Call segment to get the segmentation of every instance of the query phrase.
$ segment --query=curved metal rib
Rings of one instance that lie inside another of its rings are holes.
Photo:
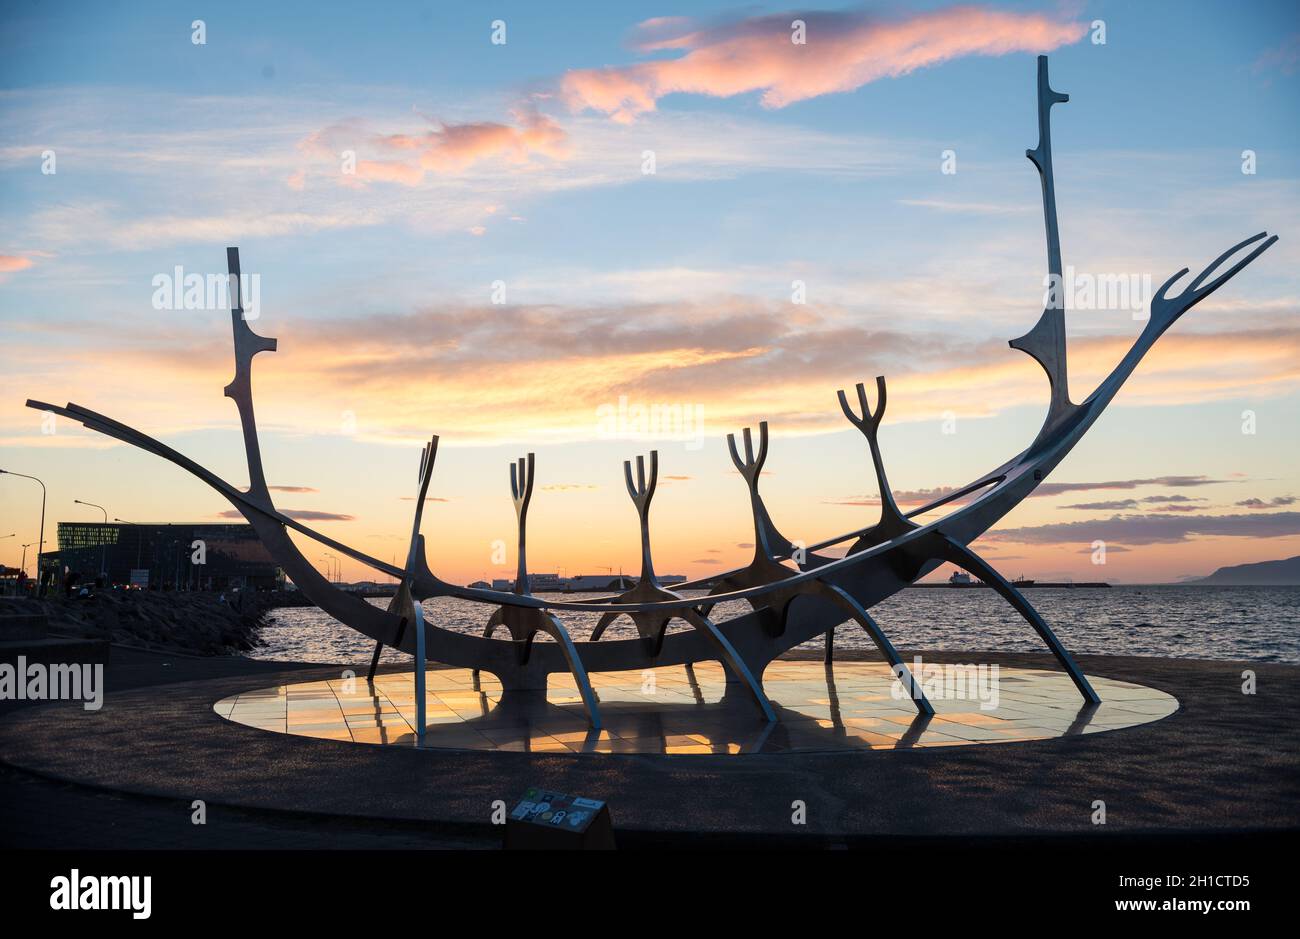
[[[767,722],[776,721],[776,716],[759,680],[753,675],[749,667],[731,643],[708,618],[692,610],[685,610],[682,617],[704,636],[716,650],[728,674],[743,683]]]
[[[864,629],[873,641],[884,658],[888,661],[895,676],[921,715],[932,716],[935,712],[920,686],[880,626],[861,604],[842,588],[832,584],[815,582],[805,592],[806,596],[820,597],[836,604]],[[833,640],[832,631],[827,631],[828,643]],[[831,657],[828,649],[825,661],[830,662]]]
[[[593,730],[599,730],[602,726],[596,695],[591,685],[580,656],[568,632],[553,613],[540,613],[541,623],[538,628],[550,634],[560,646],[588,714],[589,722]]]
[[[1094,705],[1099,704],[1101,700],[1070,654],[1041,616],[1018,590],[972,550],[939,532],[935,532],[928,543],[939,557],[963,568],[994,589],[1016,609],[1031,625],[1049,648],[1063,669],[1067,672],[1087,703]]]

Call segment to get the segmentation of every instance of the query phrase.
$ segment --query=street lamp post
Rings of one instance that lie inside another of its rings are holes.
[[[136,529],[137,551],[137,562],[136,569],[139,570],[142,556],[142,535],[137,526]],[[122,524],[135,526],[135,524],[119,518],[114,517],[114,521]]]
[[[26,576],[25,567],[25,557],[26,549],[36,543],[35,542],[22,544],[22,560],[20,566],[24,577]]]
[[[16,533],[10,533],[12,534],[0,536],[0,540],[2,540],[6,539],[10,537],[15,537]],[[0,565],[1,568],[4,565]]]
[[[106,530],[101,536],[101,577],[103,577],[107,587],[106,556]],[[107,525],[108,519],[106,509],[102,506],[76,499],[73,499],[74,503],[99,509],[104,514],[104,524]]]
[[[6,474],[28,479],[38,482],[42,489],[42,501],[37,565],[38,569],[37,576],[38,583],[37,596],[44,596],[44,591],[40,573],[40,560],[43,553],[43,537],[46,497],[46,488],[43,482],[35,477],[0,469],[0,474]]]

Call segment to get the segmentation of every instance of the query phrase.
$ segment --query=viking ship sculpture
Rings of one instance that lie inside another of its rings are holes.
[[[970,483],[905,513],[893,498],[877,437],[886,406],[886,380],[876,377],[874,408],[863,384],[856,385],[856,408],[842,389],[837,395],[845,416],[866,438],[882,507],[878,523],[801,549],[780,533],[766,508],[758,485],[770,444],[767,423],[759,423],[756,452],[750,427],[727,437],[731,458],[748,487],[754,526],[754,557],[747,565],[718,578],[666,588],[657,581],[652,563],[649,514],[658,474],[658,452],[624,466],[625,481],[640,522],[642,570],[635,587],[619,595],[576,601],[531,595],[526,560],[527,515],[534,488],[535,456],[530,453],[509,468],[518,524],[517,575],[513,592],[455,586],[437,577],[427,565],[421,519],[440,441],[435,435],[421,453],[414,517],[404,566],[389,564],[326,536],[277,510],[267,489],[250,387],[254,355],[276,349],[276,340],[256,335],[243,316],[238,248],[228,248],[236,377],[224,390],[240,411],[250,484],[244,492],[181,454],[125,424],[70,402],[65,408],[29,399],[29,407],[66,416],[93,430],[170,460],[216,490],[246,518],[282,569],[313,604],[377,642],[370,678],[384,645],[414,656],[418,737],[424,738],[426,661],[491,673],[500,680],[504,693],[544,691],[550,673],[571,673],[593,728],[601,727],[599,705],[587,672],[632,670],[717,660],[727,674],[725,698],[750,699],[765,722],[777,719],[761,683],[765,667],[782,653],[822,635],[829,663],[835,627],[852,620],[870,636],[921,716],[934,714],[932,706],[869,609],[947,562],[962,568],[995,590],[1032,626],[1076,685],[1087,707],[1101,702],[1092,686],[1048,625],[1019,591],[969,546],[1044,481],[1090,428],[1157,340],[1185,312],[1222,286],[1278,240],[1265,232],[1246,239],[1222,254],[1176,295],[1169,292],[1189,270],[1171,276],[1150,300],[1149,319],[1126,355],[1083,402],[1072,402],[1068,385],[1063,299],[1053,290],[1035,327],[1009,344],[1035,358],[1047,375],[1051,399],[1043,426],[1027,449]],[[328,583],[289,538],[291,529],[397,580],[400,586],[387,610]],[[1039,57],[1037,80],[1039,143],[1026,153],[1041,176],[1049,275],[1059,285],[1063,272],[1057,223],[1050,132],[1050,108],[1069,99],[1049,86],[1046,57]],[[482,637],[455,632],[425,618],[422,602],[446,596],[494,607]],[[589,642],[574,642],[562,619],[575,611],[602,614]],[[626,614],[637,627],[637,639],[601,640],[609,623]],[[724,622],[711,619],[713,607],[726,601],[744,601],[751,609]],[[912,520],[947,506],[948,514],[922,524]],[[682,590],[709,587],[705,596],[684,597]],[[818,553],[848,544],[842,558]],[[674,620],[690,628],[667,632]],[[534,643],[539,631],[555,641]],[[509,639],[493,637],[504,626]]]

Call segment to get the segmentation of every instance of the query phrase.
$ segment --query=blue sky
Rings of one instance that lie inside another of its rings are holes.
[[[510,531],[504,460],[534,447],[555,488],[540,516],[540,563],[570,570],[635,562],[635,533],[618,478],[620,460],[658,444],[684,477],[664,514],[663,567],[698,575],[746,550],[746,506],[720,440],[743,422],[773,421],[773,504],[818,538],[869,522],[871,489],[858,440],[837,415],[833,390],[882,372],[890,376],[890,478],[900,490],[958,485],[1024,446],[1046,406],[1040,372],[1004,345],[1037,319],[1044,266],[1038,178],[1022,153],[1036,142],[1033,48],[965,50],[830,92],[784,77],[802,96],[774,108],[761,89],[729,93],[737,75],[705,70],[687,77],[713,90],[665,93],[625,120],[598,107],[601,87],[644,80],[639,63],[670,63],[801,16],[809,25],[807,52],[828,61],[830,43],[873,44],[873,60],[905,57],[877,36],[899,27],[946,47],[964,40],[949,3],[788,9],[699,4],[317,5],[296,10],[242,2],[192,12],[152,3],[37,4],[6,8],[0,48],[1,321],[8,336],[0,385],[0,465],[57,480],[61,517],[76,518],[72,498],[112,502],[123,518],[211,517],[226,507],[167,471],[71,428],[47,439],[24,398],[73,399],[143,428],[243,481],[222,386],[229,379],[228,313],[153,309],[153,278],[174,271],[221,273],[228,243],[262,279],[260,332],[280,338],[281,352],[258,360],[259,413],[280,482],[317,491],[297,496],[296,508],[350,515],[325,527],[383,556],[410,505],[397,500],[422,435],[442,432],[447,502],[431,520],[454,534],[437,559],[458,578],[486,573],[481,546]],[[1262,229],[1282,236],[1271,252],[1177,327],[1059,477],[1084,481],[1205,476],[1200,515],[1244,515],[1240,535],[1128,546],[1106,580],[1172,579],[1227,563],[1300,553],[1287,502],[1256,510],[1236,503],[1292,499],[1296,482],[1297,346],[1298,13],[1289,3],[994,4],[976,8],[1017,25],[1075,31],[1049,46],[1052,82],[1072,100],[1052,113],[1064,260],[1079,271],[1163,279]],[[702,408],[708,441],[698,449],[650,435],[609,441],[594,431],[593,411],[622,397]],[[1081,398],[1141,326],[1126,308],[1071,313],[1073,385]],[[1007,524],[1017,530],[1088,518],[1121,547],[1141,509],[1084,513],[1075,494],[1028,503]],[[1097,578],[1074,544],[998,546],[1028,571]],[[608,544],[571,545],[565,536],[578,516],[627,522]],[[26,494],[2,486],[0,519],[28,526]],[[351,148],[379,175],[340,176],[339,153]],[[645,48],[664,29],[686,47]],[[1242,439],[1244,410],[1259,415],[1259,433]],[[506,44],[490,42],[493,19],[506,21]],[[792,281],[804,281],[808,303],[791,305]],[[958,417],[955,436],[935,432],[946,413]],[[192,19],[205,20],[206,44],[191,42]],[[40,173],[44,151],[57,153],[57,174]],[[956,174],[941,173],[943,151],[956,151]],[[1245,149],[1256,152],[1257,173],[1241,173]],[[394,488],[379,497],[365,483],[371,475]],[[495,281],[505,283],[507,304],[490,303]]]

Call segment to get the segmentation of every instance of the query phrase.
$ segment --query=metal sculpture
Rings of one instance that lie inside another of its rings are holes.
[[[1157,340],[1183,313],[1218,289],[1271,246],[1278,238],[1260,232],[1224,252],[1174,297],[1169,290],[1189,272],[1184,268],[1162,286],[1150,303],[1150,318],[1124,358],[1085,400],[1076,404],[1069,397],[1064,310],[1055,290],[1033,330],[1010,343],[1041,363],[1050,384],[1050,405],[1042,428],[1026,450],[965,486],[904,514],[890,491],[876,434],[887,403],[884,378],[878,378],[876,408],[870,408],[863,385],[857,385],[858,412],[839,391],[840,408],[866,438],[882,500],[879,522],[803,549],[779,534],[759,494],[758,481],[768,450],[767,423],[760,423],[757,455],[749,428],[743,431],[743,459],[732,435],[727,436],[731,457],[749,488],[755,533],[754,560],[712,583],[696,581],[669,591],[656,581],[651,560],[648,515],[657,477],[658,455],[652,451],[648,481],[640,457],[634,486],[629,462],[623,472],[642,527],[642,573],[636,587],[622,594],[579,601],[537,597],[529,591],[525,554],[526,515],[533,489],[533,454],[510,467],[519,528],[517,580],[512,593],[447,584],[429,571],[420,524],[438,441],[434,436],[421,459],[416,511],[405,565],[398,568],[321,534],[276,509],[265,483],[251,393],[252,357],[276,349],[276,340],[255,335],[242,316],[238,249],[228,248],[236,376],[224,391],[239,407],[251,486],[243,492],[179,453],[134,429],[76,404],[59,407],[30,399],[27,406],[63,415],[90,428],[174,462],[216,490],[244,515],[289,577],[319,608],[378,642],[416,656],[418,733],[425,725],[423,683],[426,658],[452,666],[488,671],[498,677],[507,693],[543,690],[550,673],[569,672],[577,685],[593,728],[600,725],[598,701],[586,674],[719,660],[727,673],[727,692],[753,700],[768,723],[776,716],[762,689],[762,672],[777,655],[818,636],[826,636],[827,659],[832,655],[832,630],[850,618],[870,635],[923,716],[933,710],[868,609],[949,561],[994,587],[1038,633],[1089,705],[1099,703],[1097,694],[1054,633],[1023,596],[968,546],[1035,489],[1091,427]],[[399,593],[386,611],[339,589],[319,574],[288,536],[292,529],[399,581]],[[1069,99],[1049,85],[1046,56],[1038,59],[1039,145],[1026,153],[1041,176],[1049,274],[1058,285],[1062,272],[1050,139],[1050,108]],[[426,619],[421,602],[444,596],[497,606],[482,637],[455,632]],[[559,616],[580,611],[603,613],[591,641],[574,643]],[[610,621],[626,613],[639,630],[637,639],[599,641]],[[751,610],[718,624],[707,617],[715,604],[743,599]],[[950,513],[922,525],[912,520],[951,504]],[[850,545],[841,559],[816,553],[844,543]],[[685,597],[682,588],[711,587],[706,597]],[[665,627],[676,618],[693,628],[668,634]],[[496,626],[506,626],[510,641],[491,638]],[[1248,247],[1247,252],[1219,274],[1219,268]],[[556,641],[533,643],[540,631]]]

